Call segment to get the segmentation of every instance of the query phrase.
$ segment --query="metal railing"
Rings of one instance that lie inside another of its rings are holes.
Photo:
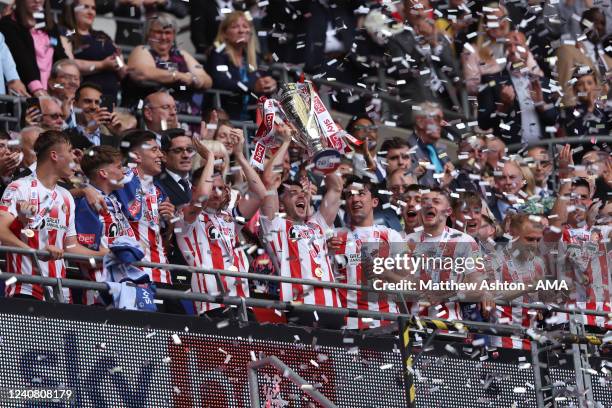
[[[187,292],[158,288],[156,298],[162,299],[174,299],[230,305],[242,308],[242,317],[246,319],[246,307],[254,307],[290,311],[327,313],[344,317],[354,317],[381,320],[396,321],[400,318],[409,319],[418,330],[435,329],[453,330],[462,333],[474,333],[501,336],[512,336],[531,337],[535,335],[552,340],[550,333],[542,330],[528,329],[521,326],[472,321],[448,321],[441,319],[415,316],[407,313],[395,313],[304,304],[277,300],[234,297],[223,294],[215,296],[204,293]],[[221,276],[236,277],[241,279],[301,284],[316,287],[343,289],[349,290],[379,292],[369,287],[364,286],[314,280],[214,269],[196,268],[183,265],[142,262],[136,262],[132,265],[193,273],[200,273],[216,275],[220,287],[224,287],[220,283]],[[6,280],[14,278],[19,282],[53,287],[57,298],[63,287],[108,292],[110,288],[104,283],[84,280],[1,273],[0,280]],[[518,302],[498,302],[499,305],[508,305],[540,310],[546,310],[577,315],[590,315],[610,317],[609,313],[599,311],[540,304],[530,304]],[[562,330],[553,332],[556,341],[562,341],[568,343],[582,343],[598,345],[603,344],[603,337],[598,335],[585,335],[579,336]],[[8,246],[0,246],[0,253],[8,252],[32,256],[36,262],[42,257],[47,257],[49,252]],[[64,259],[88,263],[100,262],[102,258],[66,253]]]

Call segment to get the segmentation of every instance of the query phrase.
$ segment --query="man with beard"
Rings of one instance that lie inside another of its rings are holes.
[[[349,229],[337,229],[333,240],[334,258],[339,269],[340,279],[343,283],[358,285],[368,285],[371,278],[379,278],[370,274],[371,269],[367,260],[361,259],[364,251],[369,253],[374,257],[390,257],[395,253],[399,253],[404,249],[402,236],[395,230],[374,223],[374,209],[379,203],[373,192],[373,183],[367,179],[353,177],[349,177],[345,184],[344,197],[346,201],[346,208],[349,218]],[[397,313],[397,307],[394,300],[382,293],[374,293],[370,292],[339,289],[340,302],[344,308]],[[378,320],[368,323],[359,318],[349,317],[346,322],[346,329],[361,329],[379,326],[386,323]]]
[[[509,231],[513,238],[512,242],[502,250],[505,255],[504,261],[496,271],[496,278],[498,282],[524,283],[526,290],[506,291],[496,292],[497,296],[508,301],[516,300],[526,303],[531,303],[546,299],[538,293],[530,293],[536,291],[537,282],[545,279],[546,267],[542,258],[538,255],[540,246],[544,233],[543,226],[528,214],[510,214]],[[542,315],[520,306],[499,306],[491,311],[493,320],[500,324],[520,325],[526,328],[536,327],[537,321],[542,319]],[[530,350],[530,340],[505,337],[492,337],[493,345],[506,348],[523,349]]]
[[[279,161],[276,156],[285,153],[290,141],[291,132],[287,132],[282,146],[273,158],[267,163],[264,172],[264,181],[268,190],[264,201],[260,223],[261,231],[269,253],[274,263],[275,269],[282,276],[329,282],[333,282],[334,278],[328,255],[326,235],[330,230],[340,206],[343,188],[342,179],[338,174],[330,173],[325,176],[326,192],[317,211],[309,217],[311,205],[311,184],[307,179],[297,180],[291,179],[281,182],[281,174],[270,169]],[[335,307],[339,305],[338,292],[334,289],[282,282],[280,286],[280,300],[299,302],[314,305]],[[302,313],[292,310],[289,314],[289,319],[303,325],[312,325],[315,321],[320,327],[337,328],[343,326],[343,320],[340,316],[319,312],[316,317],[311,313]],[[280,204],[283,204],[284,214],[278,213]]]
[[[255,170],[244,156],[244,138],[240,135],[236,135],[232,139],[234,157],[244,173],[249,187],[248,193],[239,199],[232,211],[228,210],[230,199],[230,188],[225,182],[222,174],[214,174],[214,154],[206,148],[204,143],[196,138],[192,139],[194,146],[205,161],[205,165],[193,174],[193,193],[189,204],[181,210],[183,216],[176,229],[176,239],[179,247],[189,265],[199,268],[232,270],[247,273],[249,268],[249,262],[244,249],[244,244],[240,241],[238,236],[246,220],[250,219],[258,210],[266,194],[266,189]],[[222,288],[218,286],[217,276],[209,274],[193,273],[191,283],[193,292],[218,296],[226,292],[228,296],[249,297],[249,285],[246,279],[221,276]],[[207,316],[221,318],[228,315],[222,305],[213,303],[197,302],[196,306],[198,314],[206,313]]]
[[[443,283],[448,282],[480,282],[484,277],[483,266],[477,262],[479,253],[478,245],[472,237],[455,229],[447,227],[447,219],[452,212],[449,198],[443,190],[433,188],[423,192],[421,198],[421,207],[419,212],[422,222],[422,228],[406,237],[410,255],[414,258],[421,258],[425,263],[416,268],[413,276],[423,282]],[[419,310],[418,304],[412,304],[412,313],[453,320],[462,318],[461,307],[458,302],[439,303],[444,299],[454,295],[455,291],[450,290],[446,292],[438,291],[424,292],[430,302],[426,304],[423,310]],[[472,258],[472,263],[466,260]],[[437,307],[431,306],[438,303]],[[447,262],[450,258],[453,262]]]
[[[6,272],[26,275],[35,275],[54,278],[66,278],[66,266],[62,258],[65,252],[88,256],[100,256],[106,254],[107,250],[95,251],[86,248],[78,243],[75,227],[75,202],[67,190],[58,185],[59,179],[72,177],[74,173],[74,157],[68,137],[63,133],[55,131],[48,131],[41,134],[34,144],[37,160],[37,172],[31,175],[12,182],[6,189],[0,203],[0,240],[3,245],[45,251],[50,254],[35,267],[31,257],[8,252]],[[17,283],[6,288],[6,296],[24,297],[42,300],[49,297],[51,288],[33,284]],[[70,290],[65,287],[62,294],[66,302],[71,302]]]

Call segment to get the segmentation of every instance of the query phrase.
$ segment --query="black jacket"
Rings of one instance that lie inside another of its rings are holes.
[[[189,3],[190,24],[191,40],[195,48],[198,53],[205,53],[213,43],[217,33],[220,22],[220,13],[215,0],[191,0]]]
[[[459,67],[456,59],[453,54],[450,42],[443,36],[439,36],[439,45],[438,50],[431,50],[438,55],[434,57],[423,55],[419,52],[417,39],[412,31],[406,30],[391,37],[387,45],[387,52],[390,57],[390,65],[395,69],[392,74],[396,79],[406,81],[399,88],[400,96],[402,100],[415,104],[426,101],[433,101],[442,104],[445,108],[450,109],[455,106],[460,106],[458,88],[454,85],[459,77]],[[413,125],[414,120],[410,109],[403,114],[402,125]],[[433,77],[432,71],[442,84],[441,89],[434,92],[429,84]]]
[[[92,142],[83,134],[76,128],[69,128],[64,131],[69,135],[72,147],[83,150],[88,149],[94,146]],[[107,145],[112,147],[119,148],[121,138],[119,137],[102,133],[100,136],[100,145]]]
[[[15,61],[20,79],[26,86],[31,82],[41,79],[39,67],[38,67],[35,53],[34,42],[29,29],[21,25],[11,16],[5,16],[0,21],[0,31],[4,36],[7,44]],[[56,27],[48,31],[51,45],[54,49],[53,60],[54,63],[61,59],[67,58],[65,51],[61,43],[59,32]]]
[[[234,93],[231,95],[221,94],[221,105],[228,114],[232,120],[243,120],[240,116],[243,109],[244,101],[246,98],[249,104],[255,105],[256,101],[251,94],[254,93],[255,83],[259,77],[267,75],[264,71],[259,71],[247,72],[248,80],[242,82],[240,74],[240,68],[234,65],[225,51],[217,52],[213,49],[207,60],[206,70],[210,75],[213,81],[213,88],[228,91]],[[228,67],[228,72],[220,72],[216,67],[223,64]],[[246,91],[238,85],[239,81],[247,87]],[[204,107],[207,103],[212,106],[212,101],[205,101]],[[204,97],[212,99],[208,94]]]
[[[191,200],[191,191],[185,192],[182,186],[179,184],[164,170],[161,174],[155,177],[157,183],[164,191],[167,195],[170,201],[173,205],[177,207],[189,203]]]
[[[191,200],[191,191],[186,192],[164,169],[161,174],[155,177],[156,184],[161,187],[168,197],[171,203],[177,208],[190,202]],[[176,241],[176,234],[173,234],[172,238],[171,247],[168,252],[168,261],[173,264],[188,265]],[[173,282],[189,283],[189,280],[182,279],[186,274],[173,271],[172,274]]]
[[[493,129],[493,133],[508,144],[521,143],[522,139],[522,131],[521,112],[520,105],[517,97],[513,107],[504,117],[496,112],[501,100],[500,96],[503,85],[510,85],[514,86],[509,73],[506,69],[499,73],[482,77],[481,84],[487,84],[494,82],[494,86],[487,85],[478,93],[478,124],[481,129]],[[554,103],[554,95],[551,91],[551,85],[549,79],[545,78],[540,78],[540,84],[543,91],[545,106],[543,111],[536,110],[538,116],[541,129],[541,136],[545,138],[551,135],[545,131],[545,126],[553,126],[557,123],[559,116],[558,110]],[[511,127],[509,129],[503,129],[499,127],[501,122]]]

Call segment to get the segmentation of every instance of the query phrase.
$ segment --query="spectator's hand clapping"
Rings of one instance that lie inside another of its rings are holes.
[[[208,135],[209,130],[207,125],[205,121],[201,121],[199,139],[202,140],[208,140],[212,139],[212,136],[209,137],[209,133]],[[210,123],[211,127],[216,129],[218,122],[218,114],[216,110],[213,110],[210,117]]]
[[[454,178],[453,173],[455,169],[453,164],[451,163],[453,162],[447,162],[444,166],[443,175],[441,179],[440,180],[440,184],[442,188],[447,188],[450,184]]]
[[[4,177],[8,177],[12,176],[14,172],[17,168],[21,162],[21,153],[17,151],[13,151],[4,155],[0,159],[0,176]]]

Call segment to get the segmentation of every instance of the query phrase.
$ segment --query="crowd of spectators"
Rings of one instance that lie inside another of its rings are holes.
[[[361,256],[362,244],[379,244],[374,253],[384,253],[383,243],[403,243],[402,252],[417,253],[414,244],[435,242],[448,257],[490,253],[494,243],[505,243],[505,259],[489,259],[480,272],[459,277],[452,271],[387,271],[384,281],[396,283],[410,275],[422,280],[501,280],[530,283],[553,275],[570,283],[569,293],[497,293],[502,299],[545,300],[611,312],[610,252],[612,165],[609,146],[601,137],[611,135],[612,7],[609,0],[578,0],[502,2],[410,0],[400,1],[316,0],[290,1],[170,0],[70,1],[16,0],[6,7],[0,20],[0,94],[24,97],[20,125],[0,134],[0,172],[4,193],[0,206],[0,240],[2,244],[49,251],[50,257],[34,264],[27,256],[8,254],[6,272],[66,277],[63,254],[105,255],[115,238],[129,236],[143,243],[144,261],[361,284],[374,277]],[[258,296],[311,304],[388,311],[406,311],[451,319],[469,318],[534,326],[552,317],[493,307],[496,292],[470,303],[427,296],[427,304],[402,303],[390,296],[286,283],[276,284],[202,274],[189,275],[153,267],[142,269],[155,286],[245,297]],[[349,85],[325,88],[334,111],[351,115],[349,122],[335,124],[350,149],[342,155],[337,171],[324,175],[314,172],[307,153],[295,140],[296,127],[275,122],[277,146],[269,150],[260,170],[249,161],[257,137],[236,125],[260,121],[256,108],[260,97],[274,98],[287,76],[293,80],[321,80]],[[165,312],[225,316],[223,305],[209,303],[185,304],[167,301],[157,307]],[[93,28],[98,14],[111,13],[118,17],[143,18],[144,26],[129,20],[118,20],[115,38]],[[50,294],[38,285],[14,283],[6,287],[6,295],[44,299]],[[317,325],[366,329],[379,323],[355,318],[339,322],[331,316],[316,316]],[[179,19],[189,16],[194,55],[178,43]],[[104,304],[106,299],[93,292],[67,293],[65,298],[75,303]],[[102,268],[86,264],[81,279],[102,280]],[[399,136],[383,137],[382,126],[403,128]],[[571,146],[541,141],[578,136]],[[313,324],[313,317],[292,313],[286,317]],[[587,324],[610,328],[610,320],[598,318]],[[280,64],[297,69],[279,76]],[[388,111],[383,111],[380,95],[387,95]],[[181,115],[196,118],[184,124]],[[556,249],[537,252],[538,246]]]

